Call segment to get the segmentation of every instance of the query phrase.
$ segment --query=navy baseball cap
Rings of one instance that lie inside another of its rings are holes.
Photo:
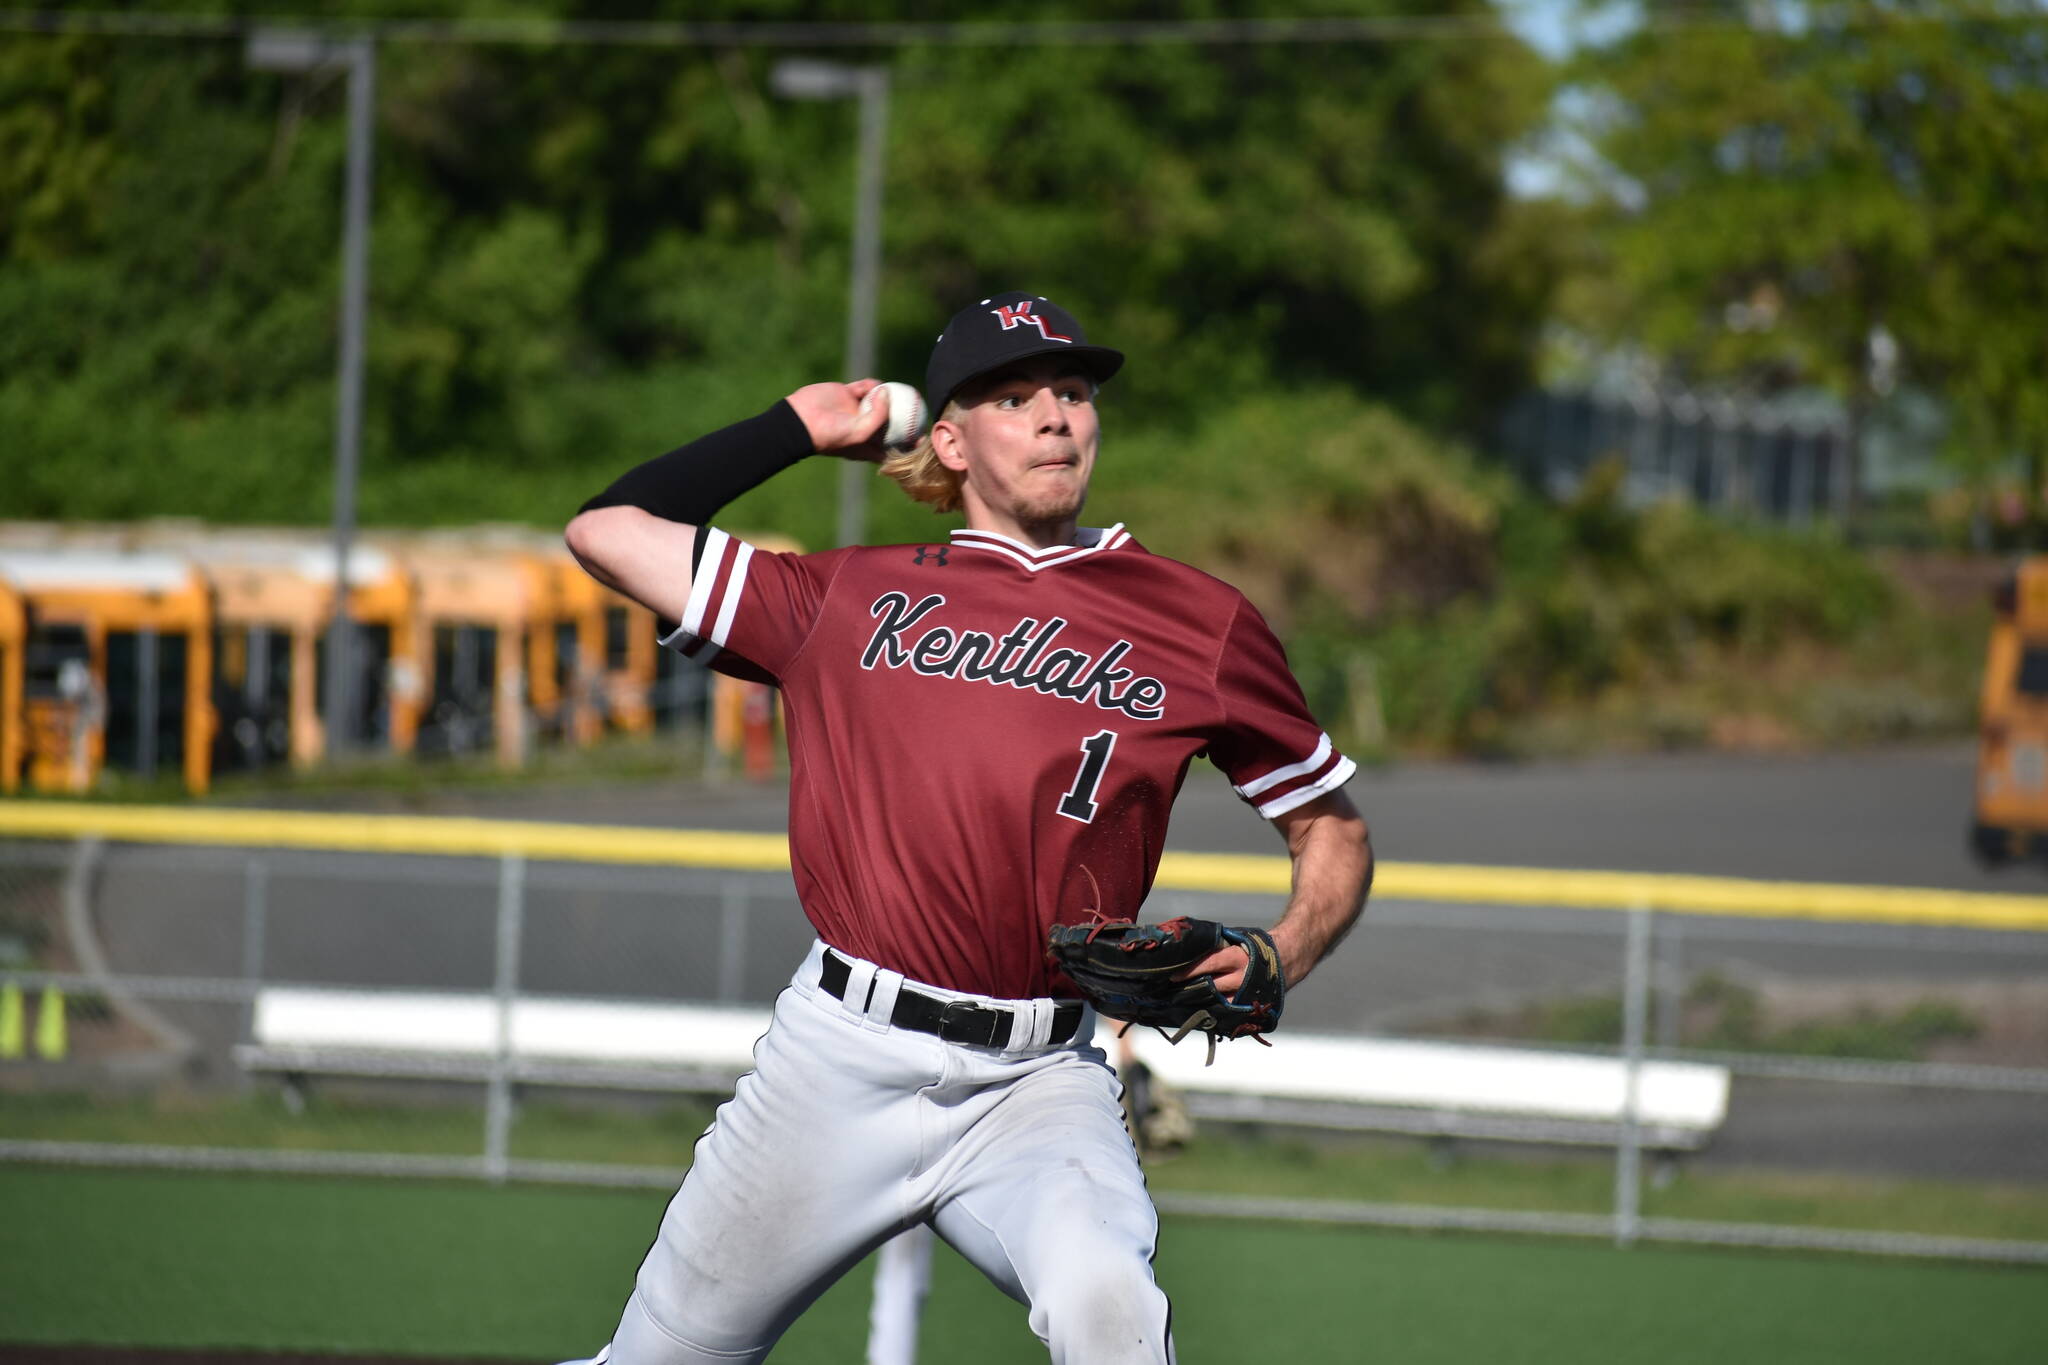
[[[958,389],[973,379],[1023,359],[1050,354],[1072,355],[1098,384],[1114,375],[1124,362],[1121,351],[1088,344],[1083,330],[1071,314],[1042,297],[1018,290],[991,296],[956,313],[936,341],[928,366],[924,393],[931,413],[940,414]]]

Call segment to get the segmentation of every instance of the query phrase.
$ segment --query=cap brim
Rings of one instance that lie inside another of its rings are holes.
[[[942,411],[960,389],[987,375],[992,374],[1024,361],[1054,354],[1079,360],[1089,375],[1099,384],[1114,376],[1122,366],[1125,358],[1122,352],[1107,347],[1047,342],[1042,346],[1014,351],[996,362],[959,378],[943,395],[928,395],[934,414]]]

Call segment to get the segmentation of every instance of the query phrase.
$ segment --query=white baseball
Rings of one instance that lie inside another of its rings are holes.
[[[865,413],[871,410],[874,392],[886,391],[888,396],[888,415],[881,442],[889,449],[906,452],[915,448],[925,432],[927,414],[924,399],[912,385],[894,381],[882,383],[861,400],[859,411]]]

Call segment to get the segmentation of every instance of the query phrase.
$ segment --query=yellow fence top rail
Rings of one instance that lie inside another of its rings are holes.
[[[667,829],[455,817],[373,815],[236,809],[101,805],[58,802],[0,801],[0,836],[67,837],[90,835],[124,842],[280,848],[451,856],[495,856],[514,852],[536,860],[695,866],[753,870],[785,869],[790,865],[785,835]]]
[[[113,841],[458,856],[521,855],[534,860],[775,870],[790,866],[785,835],[470,818],[317,813],[228,808],[151,807],[41,801],[0,801],[0,837],[99,837]],[[1617,910],[1637,907],[1704,915],[1930,925],[2005,930],[2048,931],[2048,896],[1643,873],[1393,862],[1378,865],[1373,894],[1386,899],[1559,906]],[[1168,852],[1161,861],[1156,885],[1171,890],[1286,895],[1290,885],[1290,863],[1282,856]]]

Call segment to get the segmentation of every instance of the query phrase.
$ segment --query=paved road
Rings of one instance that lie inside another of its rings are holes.
[[[1959,745],[1859,754],[1788,758],[1676,757],[1508,767],[1419,766],[1364,773],[1352,786],[1386,859],[1638,870],[2048,893],[2048,877],[2030,868],[1991,874],[1972,863],[1964,847],[1973,755]],[[1533,1000],[1613,991],[1620,957],[1616,916],[1585,913],[1509,922],[1496,912],[1388,905],[1289,1006],[1297,1028],[1439,1027],[1472,1009],[1512,1010]],[[2048,1180],[2048,1098],[1738,1082],[1729,1124],[1704,1161]],[[385,859],[375,873],[280,869],[273,875],[267,968],[278,979],[481,987],[489,982],[490,869]],[[648,872],[535,869],[522,977],[533,990],[712,996],[722,985],[712,953],[726,911],[717,880]],[[1710,967],[1797,994],[1875,978],[1942,989],[2019,992],[2048,980],[2048,942],[1995,935],[1941,935],[1697,920],[1686,931],[1683,966],[1690,975]],[[240,939],[240,863],[212,853],[121,852],[108,867],[100,905],[109,937],[124,970],[235,972]],[[737,782],[715,787],[677,781],[553,790],[445,791],[423,804],[377,795],[316,803],[446,814],[755,830],[783,828],[786,790]],[[727,986],[749,1000],[771,996],[808,935],[783,877],[752,880],[745,957],[725,964]],[[1279,852],[1275,837],[1209,768],[1198,768],[1182,797],[1170,844],[1187,849]]]

